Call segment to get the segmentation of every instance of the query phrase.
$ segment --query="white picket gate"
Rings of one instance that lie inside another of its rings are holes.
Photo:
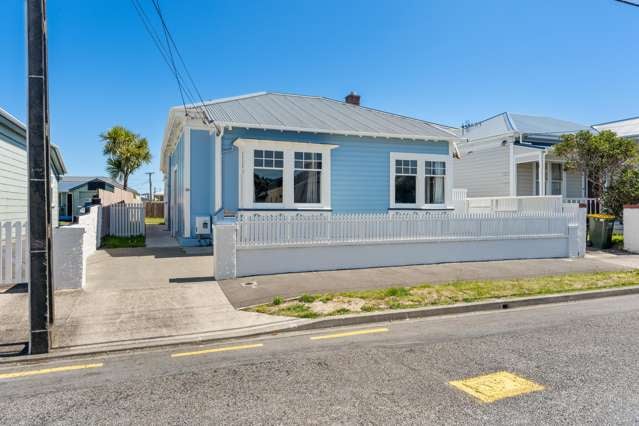
[[[127,237],[145,234],[145,212],[143,203],[132,203],[130,204],[120,203],[111,205],[105,208],[108,210],[109,218],[109,227],[108,234],[114,236]]]
[[[28,282],[28,231],[26,223],[18,221],[14,222],[4,222],[0,223],[0,284],[11,284]]]

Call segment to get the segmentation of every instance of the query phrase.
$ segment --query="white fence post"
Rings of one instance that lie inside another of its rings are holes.
[[[0,284],[12,284],[28,282],[28,258],[27,253],[28,249],[27,232],[27,227],[25,223],[18,221],[0,223]]]
[[[237,229],[242,225],[234,223],[219,223],[214,225],[214,275],[217,280],[235,278],[237,274],[236,265],[236,254],[238,233],[242,233]]]
[[[639,205],[626,205],[623,212],[624,228],[624,249],[631,252],[639,253]]]

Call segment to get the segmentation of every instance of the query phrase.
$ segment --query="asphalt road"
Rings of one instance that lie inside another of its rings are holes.
[[[0,424],[108,424],[119,423],[162,424],[518,424],[638,424],[639,418],[639,295],[504,311],[378,324],[368,327],[326,330],[231,342],[218,345],[184,347],[95,358],[87,358],[0,368]],[[472,377],[504,370],[543,386],[542,390],[486,404],[452,386],[447,382]],[[87,367],[73,371],[44,371],[34,375],[6,379],[7,373],[32,374],[34,370]],[[319,336],[372,329],[377,332],[313,340]],[[211,349],[219,351],[174,357],[170,355]]]

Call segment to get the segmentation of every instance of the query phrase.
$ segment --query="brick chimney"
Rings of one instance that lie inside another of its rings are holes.
[[[345,98],[346,103],[358,106],[360,105],[360,95],[353,91],[351,91]]]

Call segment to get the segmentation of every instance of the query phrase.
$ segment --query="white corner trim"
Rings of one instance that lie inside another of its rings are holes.
[[[190,192],[191,174],[190,159],[191,129],[188,127],[184,127],[184,157],[183,161],[184,165],[183,172],[184,173],[183,180],[183,221],[184,219],[183,237],[190,238],[191,233],[190,230],[191,226],[190,221],[190,200],[191,202]]]
[[[218,211],[221,207],[222,203],[222,140],[224,133],[224,128],[221,129],[219,136],[216,131],[214,133],[215,137],[214,141],[215,159],[215,187],[215,200],[214,205],[215,209],[214,213]]]
[[[424,154],[397,152],[391,152],[389,162],[389,204],[390,208],[424,209],[422,210],[452,208],[453,170],[453,162],[451,154]],[[417,160],[416,193],[416,204],[400,204],[395,202],[395,160],[399,159],[404,160]],[[444,204],[426,204],[425,199],[425,161],[436,161],[445,162],[446,166],[446,174],[444,178],[445,185],[444,200]]]

